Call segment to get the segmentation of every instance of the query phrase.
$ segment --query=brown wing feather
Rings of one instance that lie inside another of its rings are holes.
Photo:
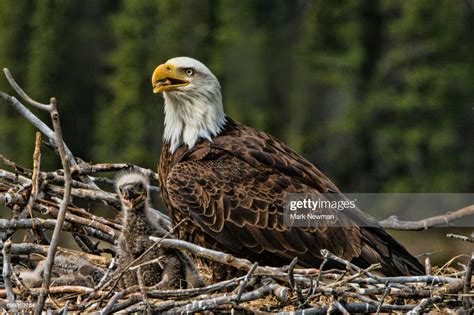
[[[191,150],[182,149],[170,156],[165,145],[160,162],[160,178],[164,189],[162,193],[169,210],[184,213],[192,218],[194,224],[227,250],[240,255],[244,255],[271,264],[279,261],[288,263],[293,257],[298,256],[301,264],[310,267],[316,266],[321,262],[320,249],[325,248],[339,256],[353,261],[363,267],[380,262],[386,275],[414,274],[423,273],[423,267],[406,250],[381,228],[377,227],[367,228],[357,226],[370,226],[373,221],[359,211],[341,212],[333,210],[332,214],[350,228],[337,228],[322,225],[316,228],[290,228],[282,223],[282,217],[285,193],[309,192],[314,193],[339,192],[336,186],[313,165],[278,140],[264,133],[237,123],[229,119],[226,129],[211,142],[203,141]]]
[[[359,228],[336,229],[325,226],[316,231],[311,232],[296,228],[291,229],[283,224],[282,219],[284,203],[284,192],[308,192],[314,189],[270,168],[255,169],[234,156],[230,156],[217,160],[191,161],[177,164],[169,174],[167,187],[172,207],[184,211],[208,234],[220,243],[232,243],[233,251],[248,251],[258,254],[269,252],[285,257],[300,254],[308,255],[307,260],[321,258],[318,250],[325,248],[342,257],[351,259],[360,255],[360,242],[361,236]],[[333,211],[339,220],[348,220],[335,210]],[[337,239],[354,240],[350,242],[334,242],[332,238]],[[272,192],[273,187],[281,187],[279,195]],[[200,185],[200,178],[206,178],[206,185]]]

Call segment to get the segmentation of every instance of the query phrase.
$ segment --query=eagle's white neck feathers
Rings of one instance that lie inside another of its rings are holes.
[[[210,140],[221,132],[226,121],[225,114],[223,108],[221,91],[219,82],[209,69],[199,62],[193,59],[184,57],[170,59],[167,63],[172,63],[177,67],[192,67],[197,71],[195,76],[189,85],[182,87],[177,90],[163,92],[165,113],[164,132],[163,138],[165,143],[170,143],[170,150],[172,154],[180,145],[184,144],[191,148],[195,145],[198,140],[202,138]]]

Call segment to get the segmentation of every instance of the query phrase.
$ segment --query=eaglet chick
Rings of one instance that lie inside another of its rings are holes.
[[[118,241],[117,256],[118,271],[121,271],[138,258],[155,243],[148,238],[152,236],[162,237],[167,229],[156,217],[149,205],[149,184],[147,179],[141,172],[126,172],[119,175],[116,182],[116,190],[121,202],[123,227]],[[161,289],[168,289],[180,287],[181,280],[185,281],[188,287],[197,287],[205,285],[202,280],[189,257],[178,250],[169,250],[155,246],[133,265],[134,266],[159,258],[156,262],[145,264],[135,270],[128,270],[122,277],[119,285],[123,288],[138,284],[137,271],[141,276],[144,286],[156,286]]]

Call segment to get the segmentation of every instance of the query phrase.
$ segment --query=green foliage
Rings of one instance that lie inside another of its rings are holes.
[[[372,162],[369,172],[378,177],[374,187],[386,191],[428,191],[432,192],[445,191],[469,191],[463,172],[468,166],[462,162],[463,153],[473,138],[469,139],[462,134],[462,129],[466,128],[467,118],[472,122],[472,81],[469,83],[469,70],[465,63],[469,60],[469,54],[464,36],[463,12],[461,7],[448,0],[435,3],[431,1],[401,2],[388,0],[383,2],[382,13],[385,18],[383,39],[380,59],[370,85],[370,90],[360,109],[353,112],[357,117],[357,126],[369,126],[360,130],[368,140],[367,149]]]
[[[110,54],[107,62],[113,70],[103,78],[110,95],[100,97],[101,108],[96,123],[98,127],[94,154],[97,159],[103,161],[127,161],[154,168],[161,143],[163,108],[161,98],[153,94],[150,81],[151,75],[156,66],[174,56],[183,55],[205,56],[205,50],[201,51],[201,47],[206,47],[208,39],[207,3],[195,1],[173,1],[169,2],[143,1],[125,1],[117,14],[113,15],[110,20],[112,33],[116,47]]]
[[[23,83],[28,68],[25,60],[27,57],[27,51],[24,46],[30,34],[30,28],[28,23],[29,9],[33,2],[29,1],[23,1],[19,3],[14,0],[6,0],[0,2],[0,68],[8,67],[16,76],[19,81]],[[17,161],[27,165],[30,161],[33,150],[34,136],[34,131],[30,124],[18,118],[18,114],[4,104],[0,104],[0,142],[1,154],[12,158],[15,157]],[[12,92],[6,80],[0,80],[0,91]]]
[[[295,50],[297,58],[294,66],[295,70],[292,77],[292,87],[290,97],[290,105],[293,110],[289,111],[289,126],[287,134],[289,144],[299,151],[306,152],[312,160],[319,161],[318,165],[324,165],[324,160],[321,156],[336,158],[344,147],[343,143],[349,144],[351,135],[342,120],[351,106],[357,105],[357,88],[360,80],[359,73],[363,60],[364,54],[361,37],[362,20],[360,16],[361,6],[360,1],[345,1],[336,3],[315,1],[310,3],[303,16]],[[327,160],[328,167],[335,171],[345,168],[346,161],[342,160],[331,167],[332,162]]]
[[[379,0],[375,1],[231,0],[109,1],[105,0],[67,1],[22,1],[2,0],[0,4],[0,65],[9,67],[31,96],[46,103],[51,95],[58,98],[66,141],[77,155],[87,160],[136,163],[154,169],[159,154],[163,121],[162,97],[152,94],[150,76],[155,67],[173,56],[187,55],[203,61],[215,72],[222,84],[226,111],[230,116],[281,138],[323,170],[345,191],[472,191],[474,183],[470,170],[474,168],[474,129],[472,105],[474,90],[473,62],[474,38],[472,13],[461,0],[421,1]],[[0,108],[0,152],[30,166],[34,129],[2,104]],[[0,89],[10,91],[4,80],[0,80]]]

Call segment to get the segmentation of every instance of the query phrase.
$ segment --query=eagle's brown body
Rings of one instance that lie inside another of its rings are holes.
[[[238,123],[227,117],[224,130],[210,141],[202,138],[190,149],[185,145],[181,145],[172,154],[168,143],[163,144],[159,165],[162,198],[175,223],[186,217],[191,219],[190,223],[182,226],[179,232],[180,238],[190,240],[268,265],[286,265],[297,255],[301,266],[318,267],[322,260],[320,250],[325,249],[362,267],[381,262],[383,274],[391,275],[423,274],[423,266],[385,231],[359,210],[334,212],[340,222],[355,222],[347,227],[291,228],[284,225],[282,221],[285,193],[340,193],[336,186],[319,170],[280,141],[267,134]]]

